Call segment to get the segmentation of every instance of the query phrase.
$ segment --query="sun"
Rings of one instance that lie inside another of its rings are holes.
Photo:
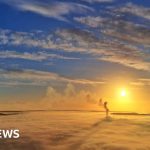
[[[126,95],[126,90],[122,89],[124,90],[121,90],[120,95],[123,97],[127,96]]]

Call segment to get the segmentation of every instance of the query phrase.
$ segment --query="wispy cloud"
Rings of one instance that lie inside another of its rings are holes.
[[[23,45],[29,47],[34,47],[43,48],[49,50],[53,49],[62,50],[66,52],[78,52],[86,54],[90,54],[92,58],[94,58],[98,60],[102,60],[110,62],[117,63],[121,64],[125,66],[137,69],[150,71],[149,70],[150,68],[149,57],[145,48],[141,48],[133,44],[132,43],[133,37],[137,38],[134,36],[129,37],[127,41],[125,43],[125,36],[121,37],[124,33],[118,31],[114,28],[111,29],[112,34],[110,33],[110,29],[106,29],[104,33],[104,30],[100,31],[104,34],[104,38],[105,38],[105,34],[110,36],[110,40],[108,39],[104,39],[100,37],[91,32],[86,30],[76,29],[60,29],[54,32],[44,36],[42,32],[41,35],[36,36],[36,33],[22,33],[14,32],[10,31],[6,33],[1,31],[3,33],[0,37],[1,41],[0,44],[3,45]],[[134,29],[131,33],[136,35],[137,31],[137,30],[140,31],[141,34],[138,35],[142,37],[139,39],[137,39],[137,42],[141,43],[141,39],[145,41],[145,43],[147,42],[149,37],[144,35],[143,30],[137,29],[137,28],[133,26],[132,30],[133,29]],[[47,55],[40,53],[35,54],[40,58],[38,59],[43,59],[48,56],[51,57],[50,55],[45,56]],[[124,30],[130,31],[130,26],[129,24],[129,28],[128,25],[124,27]],[[121,23],[119,22],[118,21],[117,26]],[[112,39],[111,36],[116,38]],[[13,55],[14,58],[17,55]],[[52,56],[55,57],[59,57],[57,56]],[[122,28],[120,25],[119,26]],[[26,56],[27,58],[27,53]]]
[[[95,16],[87,16],[85,17],[74,17],[74,20],[81,23],[93,28],[95,28],[99,27],[102,23],[106,21],[107,20],[99,16],[93,17]]]
[[[93,9],[87,6],[81,4],[70,2],[66,2],[54,1],[46,2],[38,0],[31,0],[33,1],[25,0],[21,0],[23,1],[17,0],[10,0],[4,1],[6,0],[0,0],[0,2],[2,2],[14,7],[18,9],[19,10],[23,11],[32,12],[43,16],[52,18],[60,20],[67,21],[66,16],[66,15],[71,13],[80,14],[84,13],[88,11],[93,11]]]
[[[106,61],[115,64],[120,64],[124,66],[140,70],[150,71],[150,58],[149,54],[150,42],[150,31],[149,26],[138,23],[133,21],[129,21],[125,16],[132,14],[138,16],[149,19],[149,9],[141,6],[135,5],[130,3],[115,7],[108,7],[107,11],[103,11],[104,15],[106,13],[105,18],[99,11],[97,16],[74,16],[74,21],[79,23],[83,25],[83,28],[76,28],[74,27],[70,29],[58,29],[54,31],[49,33],[39,32],[19,32],[8,30],[0,29],[0,44],[4,46],[24,46],[27,48],[31,47],[44,49],[48,51],[53,50],[60,50],[66,52],[74,52],[79,53],[86,54],[90,55],[90,57],[100,61]],[[22,7],[27,5],[32,6],[37,6],[46,8],[49,14],[59,19],[65,19],[65,15],[71,12],[76,13],[76,9],[83,13],[88,10],[92,11],[92,9],[88,7],[81,4],[72,3],[66,2],[58,2],[49,3],[45,6],[45,2],[35,1],[26,1],[10,0],[6,2],[9,3],[14,1],[13,5],[23,9]],[[22,58],[34,59],[41,60],[54,57],[54,58],[67,59],[67,57],[55,55],[56,56],[46,53],[47,54],[37,52],[33,54],[23,54]],[[105,2],[109,0],[95,0],[93,1],[87,0],[84,1],[91,2]],[[11,54],[12,57],[19,57],[19,54]],[[50,3],[52,5],[49,7]],[[55,14],[50,14],[53,12]],[[76,8],[80,7],[80,9]],[[4,55],[0,57],[4,57]]]
[[[130,83],[131,85],[138,86],[150,86],[150,78],[140,78]]]
[[[110,17],[93,16],[79,17],[75,17],[74,20],[91,28],[93,28],[100,34],[103,39],[103,43],[99,44],[100,50],[102,47],[101,45],[106,45],[102,48],[105,49],[105,54],[107,55],[103,55],[100,59],[108,61],[113,62],[119,63],[129,67],[132,67],[137,69],[150,70],[150,63],[149,61],[150,57],[148,53],[149,51],[150,43],[149,45],[150,37],[149,39],[150,31],[148,26],[145,26],[131,22],[127,21],[121,17],[118,12],[118,16],[113,14],[112,18]]]
[[[116,0],[81,0],[89,3],[99,3],[108,2],[112,2]]]
[[[87,79],[83,79],[67,77],[57,74],[58,73],[49,72],[34,70],[30,70],[28,69],[24,70],[20,70],[14,69],[16,70],[0,70],[0,81],[1,85],[8,85],[12,86],[16,85],[32,85],[43,86],[47,86],[55,82],[56,83],[65,83],[82,84],[87,84],[91,85],[100,84],[105,84],[105,80],[97,81]]]
[[[4,50],[0,50],[0,58],[12,58],[16,59],[14,58],[20,59],[24,59],[28,60],[39,61],[53,59],[69,59],[67,60],[71,59],[69,60],[73,59],[71,60],[76,59],[80,59],[78,58],[72,57],[68,57],[61,55],[55,54],[51,54],[47,52],[41,52],[43,51],[39,52],[35,52],[37,53],[33,52],[35,53],[23,52],[23,53],[15,51]]]
[[[11,51],[5,50],[6,51],[2,50],[4,51],[0,51],[0,58],[17,58],[22,59],[33,60],[40,61],[46,59],[46,57],[42,55],[39,55],[35,53],[26,53],[28,52],[23,53],[19,53],[15,51]]]
[[[74,20],[92,28],[100,29],[99,30],[99,34],[101,31],[104,35],[108,35],[113,37],[114,38],[118,38],[122,40],[122,41],[133,42],[132,44],[134,44],[134,42],[141,44],[146,44],[144,45],[149,46],[149,37],[150,31],[148,27],[149,26],[145,26],[131,22],[127,21],[119,16],[119,17],[116,16],[111,18],[111,17],[92,16],[91,16],[88,16],[84,17],[75,17]]]
[[[139,17],[140,17],[150,20],[150,8],[148,7],[141,6],[131,3],[126,3],[128,4],[118,9],[116,9],[118,12],[127,13],[138,16]]]
[[[105,40],[101,39],[93,34],[87,31],[83,31],[76,29],[78,30],[64,30],[60,32],[59,31],[59,35],[65,44],[66,47],[70,45],[71,44],[70,50],[78,50],[86,53],[90,53],[95,56],[96,56],[97,59],[122,64],[122,65],[137,69],[144,70],[149,70],[150,68],[150,64],[147,60],[146,62],[146,57],[147,59],[149,58],[144,51],[137,47],[129,43],[123,43],[122,40]]]

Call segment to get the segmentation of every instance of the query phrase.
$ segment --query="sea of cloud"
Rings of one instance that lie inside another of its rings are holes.
[[[12,128],[18,128],[20,131],[20,139],[2,139],[0,143],[0,149],[10,150],[21,150],[19,149],[27,150],[63,150],[150,150],[150,145],[149,141],[150,137],[150,120],[149,116],[139,116],[137,115],[133,116],[113,115],[106,119],[104,114],[99,112],[75,111],[36,111],[34,112],[24,112],[14,115],[0,116],[0,120],[1,128],[5,129]]]

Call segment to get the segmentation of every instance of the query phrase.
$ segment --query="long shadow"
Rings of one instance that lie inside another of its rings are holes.
[[[110,122],[114,119],[110,117],[107,117],[103,119],[98,121],[91,126],[91,128],[92,128],[96,127],[105,122]]]

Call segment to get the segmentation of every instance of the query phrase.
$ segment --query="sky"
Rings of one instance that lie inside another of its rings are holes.
[[[59,0],[0,0],[0,91],[0,95],[1,109],[35,109],[39,108],[68,109],[94,109],[101,110],[97,103],[100,98],[109,102],[109,106],[111,110],[122,111],[131,111],[150,112],[149,108],[150,102],[150,11],[150,2],[146,0]],[[125,91],[126,95],[121,97],[121,91]]]

